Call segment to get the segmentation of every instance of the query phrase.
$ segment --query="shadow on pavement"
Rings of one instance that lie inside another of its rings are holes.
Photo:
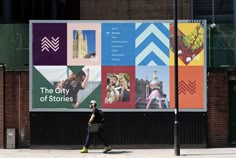
[[[121,154],[128,153],[132,153],[132,151],[112,151],[114,150],[111,151],[105,154]]]
[[[103,154],[107,154],[105,155],[109,154],[107,155],[112,154],[110,155],[115,154],[123,154],[132,153],[132,151],[123,151],[125,150],[119,151],[116,150],[112,151],[114,150],[107,152],[109,153],[103,153],[103,151],[99,151],[93,150],[91,152],[91,150],[87,153],[85,154],[99,154],[97,153]],[[83,152],[82,154],[84,154]]]

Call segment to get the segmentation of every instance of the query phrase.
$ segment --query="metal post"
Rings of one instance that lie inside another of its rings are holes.
[[[178,104],[179,100],[178,95],[178,32],[177,9],[177,5],[178,1],[176,0],[174,0],[174,36],[175,50],[174,60],[175,76],[175,113],[174,130],[174,144],[175,154],[176,156],[180,156],[180,151],[179,134],[179,128],[178,115],[179,109]]]
[[[216,1],[212,0],[212,24],[216,23],[215,22],[215,2]]]

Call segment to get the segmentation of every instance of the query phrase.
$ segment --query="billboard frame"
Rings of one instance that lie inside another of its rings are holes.
[[[29,50],[30,48],[29,55],[29,67],[30,73],[29,71],[30,76],[29,93],[29,108],[30,112],[88,112],[92,111],[88,108],[89,109],[84,109],[76,108],[78,109],[57,108],[33,108],[32,103],[33,105],[32,95],[33,85],[32,76],[33,60],[32,62],[33,54],[33,43],[32,24],[35,23],[101,23],[136,23],[140,22],[145,23],[156,23],[160,22],[167,23],[172,23],[175,21],[171,20],[30,20],[29,31]],[[180,113],[181,112],[207,112],[207,59],[207,24],[206,20],[178,20],[178,23],[202,23],[204,26],[204,64],[203,68],[204,74],[204,83],[203,87],[204,91],[204,108],[198,109],[197,108],[193,109],[194,108],[189,109],[179,108]],[[118,109],[104,108],[103,110],[107,112],[174,112],[174,108],[172,109]]]

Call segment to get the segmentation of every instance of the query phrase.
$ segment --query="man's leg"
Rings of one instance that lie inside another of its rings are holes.
[[[90,137],[89,126],[87,130],[87,135],[85,143],[84,147],[85,146],[88,150],[90,143],[90,139],[91,135]]]
[[[100,133],[102,132],[98,132],[97,135],[99,138],[103,143],[105,147],[108,147],[109,146],[107,142],[104,138],[102,134]]]
[[[79,151],[82,153],[88,153],[88,150],[90,142],[90,138],[91,136],[90,135],[89,128],[88,126],[87,133],[86,140],[84,145],[82,149]]]
[[[103,153],[106,153],[112,150],[112,149],[104,138],[103,135],[103,131],[104,133],[103,128],[101,128],[97,134],[97,135],[99,138],[103,143],[105,147]]]

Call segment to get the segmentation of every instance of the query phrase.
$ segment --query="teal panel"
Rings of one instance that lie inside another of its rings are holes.
[[[235,40],[235,36],[234,25],[227,24],[219,24],[216,29],[212,29],[208,30],[208,67],[235,67],[236,65],[236,57],[235,44],[236,46]]]
[[[29,25],[27,24],[1,24],[0,27],[0,41],[1,45],[0,54],[0,63],[4,63],[6,68],[6,70],[28,70],[29,60]]]

